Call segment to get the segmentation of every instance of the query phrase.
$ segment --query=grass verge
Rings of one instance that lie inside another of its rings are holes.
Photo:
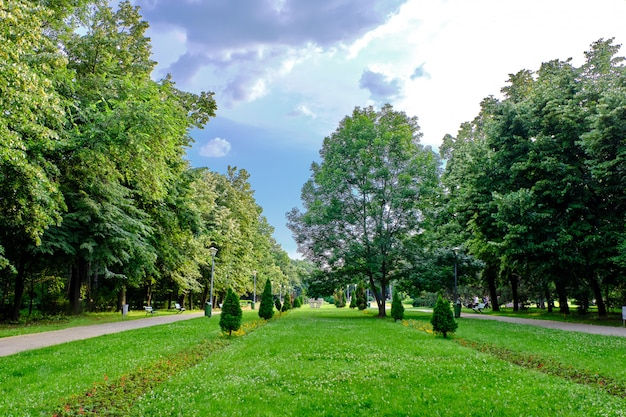
[[[624,400],[593,387],[517,365],[509,361],[430,334],[422,323],[428,319],[420,316],[415,326],[403,326],[390,320],[381,320],[350,310],[304,310],[296,311],[245,338],[236,340],[221,353],[200,364],[174,380],[146,394],[133,407],[131,416],[285,416],[298,415],[321,416],[442,416],[465,415],[502,416],[577,415],[620,416],[626,408]],[[474,333],[468,320],[468,331]]]
[[[564,332],[521,325],[463,319],[454,338],[444,339],[429,332],[429,314],[410,312],[404,323],[374,318],[375,314],[335,308],[309,309],[303,306],[247,335],[226,341],[221,338],[217,320],[203,318],[128,332],[0,358],[0,416],[52,416],[54,410],[65,411],[63,405],[86,404],[94,394],[100,397],[96,415],[153,416],[285,416],[298,415],[321,416],[451,416],[455,415],[510,416],[572,416],[577,415],[622,416],[626,407],[626,399],[599,386],[601,378],[625,385],[626,339]],[[556,369],[570,369],[570,374],[543,372],[538,364]],[[600,375],[596,381],[578,381],[570,375]],[[90,414],[85,409],[73,408],[70,415]],[[258,319],[254,313],[244,312],[245,321]],[[156,372],[163,372],[164,378],[151,378]],[[196,352],[195,359],[178,360]],[[210,350],[199,352],[203,346]]]

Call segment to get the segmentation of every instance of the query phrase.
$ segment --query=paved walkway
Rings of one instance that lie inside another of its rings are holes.
[[[531,325],[542,327],[562,330],[602,335],[626,337],[626,328],[622,327],[615,327],[599,325],[585,324],[562,321],[554,321],[533,319],[517,318],[512,317],[488,315],[469,313],[462,312],[461,315],[461,319],[466,318],[476,319],[495,320],[512,323]]]
[[[46,347],[63,343],[95,337],[108,334],[180,321],[203,316],[204,312],[194,312],[194,313],[146,317],[146,319],[139,319],[95,325],[76,327],[61,330],[10,337],[0,338],[0,357],[7,356],[24,351]],[[512,323],[531,325],[555,329],[603,335],[626,337],[626,328],[564,322],[498,316],[467,313],[461,313],[461,319],[472,319],[495,320]],[[212,314],[219,314],[219,311]]]
[[[0,338],[0,357],[7,356],[24,351],[46,347],[63,343],[95,337],[107,334],[122,332],[129,330],[171,323],[203,316],[204,312],[193,312],[193,313],[166,315],[157,315],[148,317],[144,319],[137,319],[111,323],[76,327],[53,331]]]

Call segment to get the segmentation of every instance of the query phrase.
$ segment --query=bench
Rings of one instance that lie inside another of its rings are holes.
[[[472,310],[478,313],[482,313],[485,307],[485,303],[480,303],[473,307]]]
[[[310,308],[320,308],[323,303],[323,299],[319,298],[317,299],[310,298],[312,299],[309,299]]]
[[[184,310],[185,312],[185,308],[180,305],[179,303],[175,303],[175,309],[176,309],[178,313],[182,313]]]
[[[152,315],[156,313],[156,310],[152,309],[154,308],[150,306],[145,306],[143,307],[146,312],[146,314],[150,314]]]

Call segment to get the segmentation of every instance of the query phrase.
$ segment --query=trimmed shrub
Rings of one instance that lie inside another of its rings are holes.
[[[295,308],[299,308],[301,307],[303,303],[302,300],[302,296],[295,297],[293,307]]]
[[[365,310],[367,307],[367,300],[365,286],[363,282],[359,282],[357,286],[356,294],[356,298],[357,308],[360,310]]]
[[[290,294],[285,294],[283,303],[281,311],[284,312],[289,310],[292,309],[291,298]]]
[[[356,308],[357,306],[357,298],[355,293],[353,292],[352,296],[350,297],[350,301],[349,308],[352,309]]]
[[[268,279],[265,284],[264,290],[262,294],[261,302],[258,313],[259,317],[268,320],[272,318],[274,314],[274,305],[273,301],[271,281]]]
[[[436,333],[441,333],[445,339],[448,333],[454,333],[458,326],[458,323],[454,319],[453,312],[448,301],[445,301],[439,294],[436,304],[434,308],[433,315],[431,319],[431,323],[433,327],[433,331]]]
[[[223,332],[228,332],[229,336],[231,336],[233,331],[239,330],[241,326],[242,316],[242,312],[238,296],[229,287],[226,297],[222,306],[222,311],[221,311],[219,324]]]
[[[279,297],[276,297],[274,300],[274,305],[276,309],[280,312],[282,311],[282,305]]]
[[[404,318],[404,312],[405,310],[400,297],[397,291],[394,291],[393,294],[391,310],[391,315],[394,319],[394,321],[401,320]]]

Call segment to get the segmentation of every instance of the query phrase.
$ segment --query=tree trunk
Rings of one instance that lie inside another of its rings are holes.
[[[488,286],[490,296],[490,300],[492,311],[500,311],[498,298],[497,295],[497,287],[496,283],[497,277],[497,270],[498,266],[493,264],[494,263],[489,263],[485,270],[485,276]]]
[[[599,316],[602,317],[607,317],[607,312],[606,305],[603,299],[602,294],[601,288],[596,278],[590,278],[589,282],[595,298]]]
[[[82,257],[78,257],[74,265],[71,270],[69,293],[68,295],[70,303],[71,314],[77,315],[81,313],[81,303],[80,296],[81,286],[88,272],[87,263]]]
[[[558,281],[555,283],[559,301],[559,307],[560,313],[565,314],[569,314],[570,312],[568,304],[567,293],[565,286],[562,282]]]
[[[513,299],[513,311],[519,311],[519,304],[518,283],[519,285],[518,275],[511,272],[511,271],[508,267],[505,272],[511,286],[511,290]]]
[[[126,297],[126,286],[122,285],[118,293],[118,304],[116,312],[117,311],[121,311],[123,307],[122,306],[126,304],[127,304]]]
[[[14,301],[10,317],[12,321],[18,321],[20,317],[20,312],[25,286],[25,275],[26,263],[23,257],[19,261],[17,272],[15,276],[14,295]]]

